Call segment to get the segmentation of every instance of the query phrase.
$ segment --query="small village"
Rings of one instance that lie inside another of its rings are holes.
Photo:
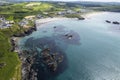
[[[14,25],[15,23],[13,20],[11,21],[6,20],[5,18],[6,17],[0,16],[0,29],[12,27],[13,23]]]
[[[17,23],[13,20],[7,20],[4,16],[0,16],[0,29],[9,28],[13,26],[14,24],[18,24],[20,27],[27,28],[31,27],[29,24],[31,20],[33,22],[37,19],[49,18],[60,17],[65,17],[72,18],[85,19],[78,16],[74,16],[76,15],[80,15],[81,12],[79,11],[67,10],[63,10],[65,11],[59,11],[55,13],[54,12],[54,16],[49,16],[49,13],[45,12],[44,15],[40,14],[36,15],[32,15],[26,16],[20,21]],[[46,15],[48,16],[45,16]],[[67,16],[68,15],[70,16]]]

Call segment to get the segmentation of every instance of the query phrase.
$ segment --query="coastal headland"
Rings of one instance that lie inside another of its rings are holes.
[[[23,79],[24,76],[23,75],[28,74],[27,71],[31,74],[26,76],[28,77],[32,76],[31,75],[35,76],[38,74],[32,70],[31,67],[33,67],[32,64],[34,64],[34,58],[36,57],[36,53],[36,52],[23,51],[23,52],[19,49],[18,45],[18,41],[22,38],[30,35],[35,31],[37,31],[37,27],[41,25],[43,25],[47,23],[56,21],[61,20],[70,19],[74,19],[78,21],[84,20],[94,16],[95,15],[99,14],[104,13],[104,8],[106,12],[108,10],[116,9],[116,7],[111,6],[111,8],[105,7],[103,6],[99,8],[90,8],[83,6],[75,6],[78,4],[73,4],[71,7],[71,3],[64,3],[64,4],[60,2],[51,3],[47,2],[23,2],[19,3],[7,3],[0,5],[0,47],[0,80],[19,80]],[[66,56],[60,55],[59,60],[55,60],[57,55],[55,53],[52,55],[49,54],[49,49],[43,49],[43,54],[45,50],[46,51],[47,51],[46,55],[44,56],[44,53],[42,56],[45,57],[45,60],[43,60],[44,65],[45,64],[49,64],[51,65],[49,66],[48,67],[54,71],[56,70],[56,66],[61,63],[65,57]],[[107,20],[106,22],[110,24],[119,25],[119,22],[114,20],[114,21]],[[64,38],[68,40],[72,40],[72,38],[75,38],[71,35],[67,34],[62,38]],[[35,53],[32,57],[28,56],[30,57],[26,56],[33,53]],[[51,63],[53,61],[55,62],[52,64],[49,63]],[[50,62],[46,62],[49,60],[50,60]],[[117,9],[120,7],[118,6],[117,5],[118,8]],[[56,28],[55,25],[54,28]],[[34,78],[36,77],[31,77]],[[47,60],[46,58],[47,56]]]

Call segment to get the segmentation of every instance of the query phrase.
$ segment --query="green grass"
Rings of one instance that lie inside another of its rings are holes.
[[[31,15],[35,14],[34,15],[38,14],[42,14],[45,10],[46,11],[50,10],[53,6],[53,5],[48,3],[34,2],[30,2],[28,3],[19,3],[5,6],[1,6],[0,9],[0,15],[2,15],[9,19],[10,17],[10,16],[14,18],[12,19],[16,19],[14,20],[19,19],[20,19],[20,20],[24,18],[26,16]],[[29,6],[26,6],[30,4],[38,4],[40,5],[35,5],[28,7]]]
[[[8,80],[12,79],[14,75],[19,74],[19,75],[22,74],[18,72],[17,74],[16,71],[19,71],[19,67],[18,69],[17,66],[20,65],[20,63],[17,53],[13,52],[10,51],[11,47],[10,42],[10,38],[13,33],[10,29],[2,29],[4,30],[0,30],[0,63],[5,63],[6,65],[1,68],[0,69],[0,80]],[[20,80],[21,79],[16,77],[15,76],[16,80]]]
[[[72,18],[82,18],[80,14],[66,14],[65,17]]]
[[[100,11],[109,11],[116,12],[120,12],[120,5],[115,5],[117,6],[113,5],[115,6],[110,5],[108,6],[109,5],[105,6],[92,8],[93,10]]]
[[[43,11],[48,10],[53,7],[51,4],[43,3],[41,5],[37,6],[33,6],[33,10],[36,11],[40,11],[38,10]]]

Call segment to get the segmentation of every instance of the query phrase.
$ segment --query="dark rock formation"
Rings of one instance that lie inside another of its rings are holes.
[[[112,21],[106,20],[107,23],[111,23],[119,25],[120,23],[120,22],[116,21],[110,22]]]
[[[35,60],[34,58],[36,54],[35,53],[36,52],[25,51],[21,51],[19,52],[18,53],[20,60],[21,58],[22,64],[22,80],[37,80],[36,73],[33,69],[32,71],[32,67]],[[30,28],[22,33],[15,34],[11,37],[10,41],[12,46],[11,50],[12,52],[15,51],[16,46],[17,47],[16,43],[14,39],[14,37],[23,37],[31,34],[32,32],[37,30],[36,25],[33,26],[35,27]],[[6,65],[4,64],[0,64],[0,68]],[[33,54],[34,53],[34,56]]]
[[[24,37],[29,35],[33,33],[32,32],[37,30],[36,26],[35,26],[31,28],[30,28],[22,33],[15,34],[12,36],[17,37]]]
[[[16,43],[14,39],[14,37],[11,37],[10,41],[12,46],[10,51],[12,52],[15,51],[16,46],[17,47]]]
[[[53,55],[50,50],[51,49],[45,48],[47,49],[42,50],[39,56],[39,53],[35,53],[32,51],[28,51],[26,50],[19,53],[19,56],[22,62],[22,80],[37,80],[35,79],[40,80],[49,80],[46,78],[52,78],[58,75],[59,72],[57,71],[62,71],[63,67],[61,70],[60,68],[64,65],[60,64],[62,63],[64,59],[62,58],[64,58],[62,54],[57,53],[53,53]]]
[[[25,33],[16,33],[18,34],[14,34],[13,37],[24,37],[25,35]]]
[[[41,58],[44,64],[47,65],[47,66],[50,70],[51,71],[55,72],[57,70],[58,64],[62,62],[63,60],[63,55],[59,55],[58,53],[52,53],[51,55],[50,50],[50,49],[47,48],[47,49],[42,50],[41,53]]]
[[[65,51],[67,47],[67,45],[72,44],[78,45],[79,43],[80,38],[78,34],[76,32],[72,31],[68,31],[68,29],[65,29],[64,26],[61,27],[55,26],[51,28],[53,29],[54,27],[55,34],[51,37],[43,37],[39,38],[29,37],[26,41],[24,46],[22,47],[25,47],[25,50],[19,53],[20,58],[22,62],[22,80],[56,80],[56,77],[65,71],[68,67],[68,62],[67,57],[65,53]],[[27,32],[24,34],[28,34]],[[66,44],[66,45],[63,44],[67,43]],[[57,40],[59,41],[56,41]]]
[[[72,39],[73,35],[66,34],[65,37],[66,35],[67,39]]]
[[[53,27],[56,28],[56,26]]]
[[[120,24],[119,22],[115,21],[114,20],[113,24]]]
[[[85,18],[81,17],[79,17],[78,20],[85,20]]]
[[[107,20],[106,21],[107,23],[111,23],[111,21]]]
[[[35,61],[35,58],[34,58],[36,54],[34,52],[30,52],[25,50],[25,51],[20,52],[19,55],[20,58],[22,62],[22,80],[35,80],[37,77],[35,75],[36,72],[32,69],[32,66]]]
[[[67,37],[68,35],[69,34],[64,35]]]
[[[58,27],[55,29],[55,32],[53,33],[53,35],[55,39],[57,39],[64,42],[67,45],[67,44],[74,44],[74,45],[79,45],[80,44],[80,37],[79,34],[76,32],[71,30],[69,31],[66,29],[65,28],[59,29],[59,27]],[[60,28],[61,28],[61,27]],[[58,28],[58,29],[57,28]],[[57,31],[56,31],[57,30]]]
[[[23,63],[22,70],[23,70],[22,73],[23,78],[21,79],[26,80],[36,80],[34,79],[43,80],[49,80],[47,79],[55,80],[52,78],[55,78],[62,73],[67,69],[68,65],[66,54],[65,54],[63,49],[60,48],[54,39],[50,37],[46,37],[34,39],[32,36],[31,38],[29,38],[25,43],[25,47],[28,49],[23,51],[21,51],[23,52],[19,54],[20,58],[21,59]],[[39,48],[40,50],[40,51],[38,50]],[[34,48],[33,46],[34,44]]]

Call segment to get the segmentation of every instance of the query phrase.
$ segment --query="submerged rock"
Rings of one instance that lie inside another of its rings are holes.
[[[25,49],[29,50],[30,51],[25,51],[23,52],[27,54],[21,54],[25,57],[23,59],[22,57],[24,64],[23,63],[24,70],[23,68],[24,75],[24,79],[22,80],[36,80],[34,79],[43,80],[55,80],[58,75],[59,75],[65,71],[68,67],[68,62],[67,57],[65,51],[67,48],[69,44],[73,44],[78,45],[80,44],[80,37],[78,33],[73,31],[74,30],[69,30],[63,26],[55,26],[51,28],[54,30],[52,36],[48,37],[45,36],[45,37],[38,38],[30,37],[25,41],[24,48]],[[34,52],[38,54],[34,55]]]
[[[60,41],[65,43],[67,45],[71,44],[75,45],[79,45],[80,43],[80,37],[78,33],[72,30],[68,30],[67,27],[60,25],[59,25],[54,29],[53,38],[59,40],[60,40]]]
[[[44,64],[47,65],[47,66],[50,70],[51,71],[55,72],[57,70],[58,64],[62,62],[63,60],[63,55],[59,55],[58,53],[51,53],[49,48],[47,48],[41,51],[41,58]]]
[[[57,39],[63,42],[67,45],[71,44],[74,45],[80,45],[80,37],[78,33],[71,30],[72,31],[66,31],[63,33],[56,33],[55,35],[53,34],[55,39]]]
[[[23,64],[23,69],[22,69],[24,74],[23,78],[25,78],[22,80],[31,80],[31,79],[33,80],[37,78],[39,80],[47,80],[49,79],[54,80],[53,78],[57,77],[59,75],[65,71],[67,69],[68,65],[67,57],[65,53],[64,54],[64,49],[61,49],[60,45],[59,47],[58,45],[54,39],[54,38],[49,37],[37,38],[31,37],[27,39],[27,42],[26,40],[24,47],[28,50],[23,51],[24,53],[20,56],[23,56],[22,59],[24,63]],[[36,54],[34,57],[35,52]],[[38,73],[35,75],[33,74]]]
[[[56,28],[56,26],[53,27]]]
[[[66,34],[65,37],[66,35],[67,39],[72,39],[73,35]]]
[[[65,26],[59,25],[58,26],[54,26],[54,31],[57,32],[65,32]]]

